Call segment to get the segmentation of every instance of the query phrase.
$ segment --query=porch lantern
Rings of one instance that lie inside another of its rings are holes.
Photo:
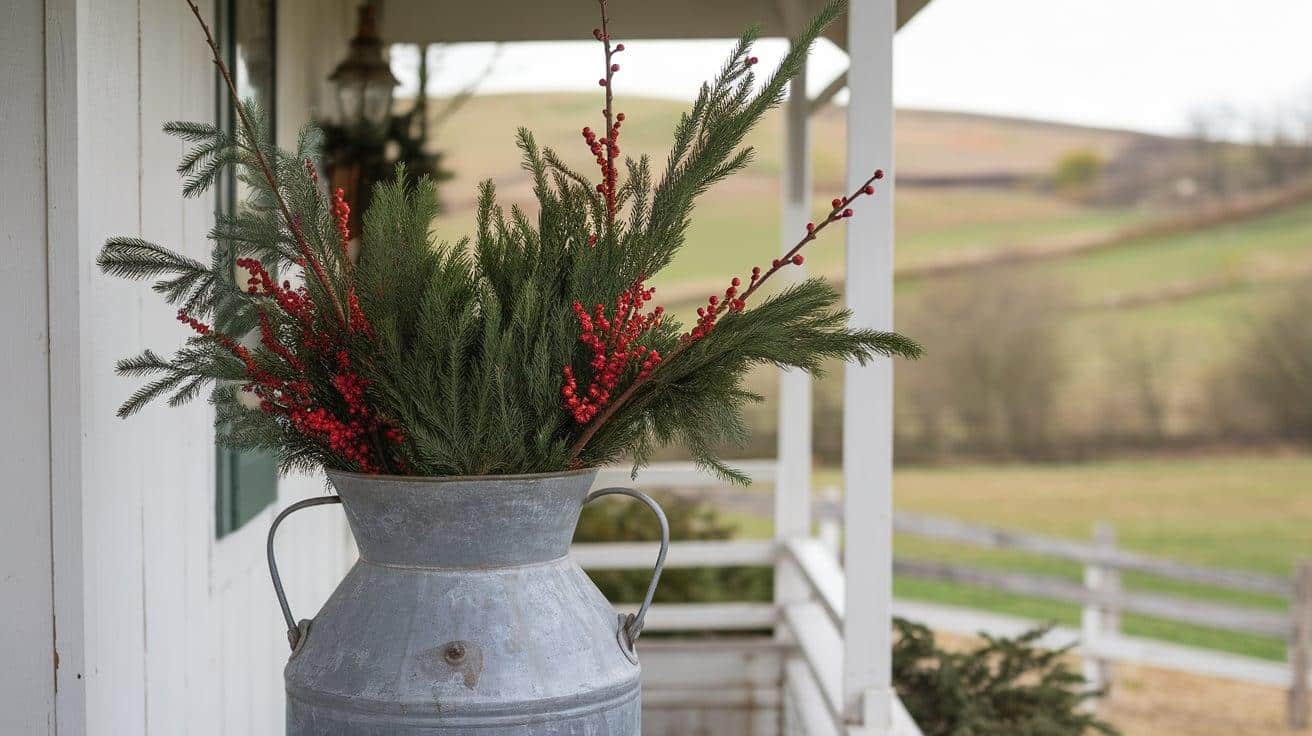
[[[391,110],[394,89],[399,83],[393,74],[383,51],[383,44],[378,35],[375,6],[370,2],[358,8],[358,25],[356,34],[351,40],[348,55],[333,71],[328,79],[335,85],[339,109],[339,124],[348,129],[377,131],[381,136],[384,132]]]

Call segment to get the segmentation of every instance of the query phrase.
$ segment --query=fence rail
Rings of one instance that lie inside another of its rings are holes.
[[[900,512],[894,518],[894,530],[900,533],[984,548],[1018,551],[1126,572],[1137,572],[1176,580],[1234,590],[1286,597],[1293,595],[1294,586],[1289,579],[1243,571],[1200,566],[1163,559],[1104,545],[1019,532],[988,526],[971,524],[952,519]]]
[[[1085,677],[1098,687],[1110,686],[1113,676],[1112,662],[1125,646],[1101,646],[1129,641],[1120,632],[1121,615],[1131,613],[1215,629],[1286,639],[1289,690],[1287,722],[1295,729],[1309,727],[1309,671],[1312,667],[1312,561],[1300,563],[1291,579],[1236,570],[1206,567],[1157,558],[1116,548],[1114,529],[1100,524],[1093,542],[1087,543],[915,514],[895,514],[894,528],[899,533],[986,549],[1011,550],[1073,562],[1085,566],[1082,584],[1057,577],[930,561],[894,558],[894,574],[922,579],[948,581],[1019,595],[1081,605],[1081,635],[1085,642]],[[1289,601],[1286,612],[1254,606],[1211,602],[1182,596],[1126,590],[1120,581],[1122,572],[1133,572],[1221,589],[1273,596]],[[1237,677],[1250,669],[1241,662],[1233,670]]]

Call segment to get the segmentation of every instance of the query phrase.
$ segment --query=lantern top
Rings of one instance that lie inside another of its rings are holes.
[[[377,29],[376,8],[370,3],[366,3],[358,8],[358,25],[356,35],[350,40],[350,50],[346,58],[340,62],[329,77],[330,81],[338,84],[382,82],[395,87],[399,82],[393,74],[383,52],[383,44]]]

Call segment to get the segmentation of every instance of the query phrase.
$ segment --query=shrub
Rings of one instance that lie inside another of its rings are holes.
[[[1054,175],[1054,183],[1058,191],[1077,194],[1087,193],[1097,182],[1103,168],[1102,158],[1094,151],[1081,149],[1068,152],[1059,159]]]
[[[898,635],[893,651],[893,683],[906,708],[926,736],[1080,736],[1095,734],[1114,735],[1117,731],[1080,707],[1097,693],[1084,688],[1084,680],[1064,663],[1065,650],[1045,650],[1035,644],[1047,631],[1038,629],[1014,639],[985,637],[984,644],[962,651],[947,651],[939,646],[932,632],[924,626],[899,619],[894,622]]]
[[[772,572],[767,568],[736,568],[696,568],[667,570],[662,577],[654,600],[666,602],[767,601],[772,599]],[[623,541],[648,541],[659,539],[659,526],[653,514],[642,505],[621,500],[604,500],[585,506],[575,539],[580,542]],[[724,540],[734,537],[738,530],[735,524],[725,521],[715,509],[701,501],[667,493],[655,495],[669,519],[672,540]],[[650,577],[650,570],[625,570],[621,571],[590,571],[589,575],[609,600],[616,602],[636,602],[643,599]]]

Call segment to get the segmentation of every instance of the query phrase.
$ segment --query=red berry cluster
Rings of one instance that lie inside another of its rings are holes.
[[[739,312],[745,308],[745,301],[739,297],[740,278],[733,277],[729,286],[725,289],[723,299],[716,295],[709,296],[706,305],[697,309],[698,318],[695,327],[681,338],[684,343],[692,342],[700,339],[710,332],[722,311]],[[756,269],[753,274],[754,280],[758,275],[760,269]]]
[[[561,391],[564,405],[579,425],[587,424],[608,404],[621,380],[633,366],[638,366],[634,381],[645,380],[662,360],[660,353],[636,342],[642,335],[659,326],[665,309],[659,306],[649,313],[642,313],[645,303],[651,301],[656,289],[644,287],[644,281],[640,279],[617,297],[613,311],[608,318],[605,305],[597,303],[591,315],[581,303],[575,301],[573,308],[581,330],[579,340],[591,350],[592,357],[589,363],[592,380],[581,392],[572,365],[563,367],[564,382]]]
[[[336,187],[333,193],[332,209],[335,223],[339,232],[342,255],[345,264],[349,265],[349,247],[350,237],[349,220],[351,209],[345,198],[344,188]]]
[[[618,183],[616,160],[620,154],[620,149],[617,143],[620,132],[621,125],[625,118],[624,113],[617,113],[606,137],[598,138],[595,132],[589,127],[584,127],[581,132],[584,139],[601,170],[602,182],[596,185],[596,191],[602,194],[605,200],[609,217],[614,218],[617,205]]]
[[[236,261],[236,265],[246,270],[250,275],[247,281],[247,292],[254,294],[261,294],[273,297],[280,308],[287,314],[303,324],[313,323],[315,306],[308,291],[305,287],[292,288],[290,282],[285,281],[280,285],[275,282],[259,260],[251,258],[243,258]]]
[[[613,114],[613,75],[620,70],[620,65],[613,60],[614,54],[625,50],[623,43],[611,47],[606,8],[607,0],[599,0],[601,15],[601,27],[593,29],[593,37],[604,45],[605,75],[597,81],[605,90],[605,106],[602,111],[605,122],[604,136],[599,138],[589,127],[583,127],[582,134],[602,173],[602,182],[596,185],[596,189],[606,200],[608,222],[613,222],[617,209],[618,189],[616,160],[621,153],[617,144],[621,125],[625,117],[623,113]]]
[[[404,435],[375,414],[367,402],[366,394],[369,383],[354,368],[348,351],[338,345],[338,340],[320,331],[315,320],[316,304],[306,287],[293,288],[289,281],[277,284],[259,260],[243,257],[236,264],[249,272],[247,286],[249,293],[269,296],[297,327],[295,340],[303,351],[315,356],[326,369],[337,399],[345,406],[345,416],[340,416],[315,397],[310,382],[304,379],[284,380],[259,367],[248,349],[231,338],[180,312],[178,318],[202,335],[212,336],[244,363],[247,380],[242,390],[257,396],[261,411],[284,418],[298,433],[325,446],[332,452],[365,472],[382,472],[382,449],[374,447],[373,438],[380,437],[392,445],[404,442]],[[260,343],[296,373],[303,374],[306,368],[304,360],[278,334],[268,313],[262,311],[259,316]],[[360,333],[372,339],[372,330],[360,307],[353,289],[347,289],[350,312],[348,332]]]
[[[818,224],[811,222],[806,224],[806,235],[783,256],[772,260],[770,269],[764,272],[760,267],[753,267],[748,288],[740,294],[737,290],[741,282],[736,276],[725,292],[723,300],[715,295],[709,296],[707,305],[697,310],[698,319],[694,328],[682,336],[681,340],[685,343],[695,342],[710,332],[723,311],[740,312],[745,308],[747,298],[772,275],[788,265],[801,266],[806,260],[800,252],[807,244],[815,240],[820,231],[833,222],[851,217],[855,214],[848,205],[861,196],[875,193],[873,182],[883,178],[883,170],[876,170],[870,178],[852,194],[832,200],[830,214]]]

